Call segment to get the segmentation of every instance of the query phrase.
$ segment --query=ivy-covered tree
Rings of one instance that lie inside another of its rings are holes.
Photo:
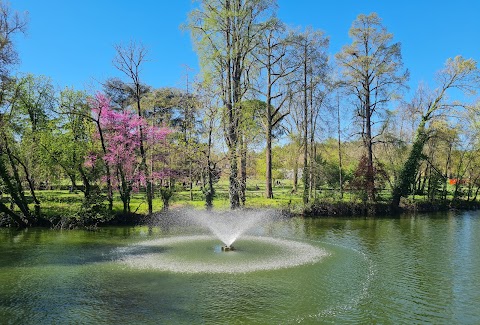
[[[401,197],[410,194],[412,184],[414,184],[419,165],[423,158],[423,149],[430,136],[428,123],[437,116],[448,111],[452,111],[456,108],[464,106],[458,101],[453,101],[447,97],[450,90],[457,89],[467,95],[475,93],[480,85],[479,70],[476,62],[472,59],[466,59],[458,55],[457,57],[447,60],[444,68],[437,74],[436,78],[439,85],[430,96],[424,99],[417,99],[418,109],[422,114],[409,155],[400,173],[392,193],[392,206],[399,207]]]

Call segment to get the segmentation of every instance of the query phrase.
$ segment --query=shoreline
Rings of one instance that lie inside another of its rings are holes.
[[[366,217],[379,218],[397,218],[404,214],[428,213],[432,213],[444,211],[474,211],[480,209],[480,202],[476,201],[458,201],[416,202],[407,204],[403,204],[399,207],[392,207],[389,203],[383,202],[370,203],[348,202],[326,202],[319,201],[302,208],[299,211],[298,206],[294,207],[280,208],[270,208],[270,210],[277,211],[286,217],[317,218],[329,218],[333,217],[346,218],[362,218]],[[38,221],[38,223],[27,228],[37,227],[57,229],[79,229],[83,228],[87,229],[106,226],[129,226],[152,225],[164,211],[159,211],[154,213],[150,216],[145,214],[137,213],[126,214],[118,213],[104,219],[79,219],[73,216],[59,216],[48,219],[44,218]],[[19,228],[4,216],[0,221],[0,228]],[[255,207],[249,207],[244,210],[251,210],[256,209]],[[178,208],[188,208],[179,204]]]

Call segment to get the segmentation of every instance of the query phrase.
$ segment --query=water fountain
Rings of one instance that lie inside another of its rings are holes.
[[[324,249],[302,242],[280,238],[274,238],[267,235],[269,225],[273,224],[282,218],[274,211],[245,210],[217,212],[182,210],[160,218],[161,224],[171,232],[173,228],[181,232],[174,235],[137,243],[117,250],[118,260],[123,264],[134,268],[151,269],[181,273],[244,273],[263,270],[272,270],[316,263],[328,255]],[[216,253],[229,252],[228,257]],[[188,232],[186,236],[182,231]]]
[[[226,211],[214,213],[185,211],[183,215],[189,220],[208,229],[220,240],[225,244],[220,249],[225,252],[236,250],[232,245],[235,241],[249,230],[255,227],[258,227],[278,218],[278,214],[273,211],[265,211],[253,210],[249,211],[242,210],[238,211]]]

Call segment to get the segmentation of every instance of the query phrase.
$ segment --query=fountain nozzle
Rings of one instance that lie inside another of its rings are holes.
[[[230,251],[234,251],[236,249],[232,246],[224,245],[226,246],[222,246],[221,250],[224,252]]]

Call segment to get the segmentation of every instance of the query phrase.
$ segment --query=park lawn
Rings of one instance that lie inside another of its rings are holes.
[[[274,199],[265,198],[265,180],[248,180],[247,185],[245,208],[263,208],[286,209],[292,211],[302,211],[304,206],[301,194],[302,185],[299,183],[299,189],[296,193],[292,193],[293,185],[291,180],[281,180],[279,185],[274,186]],[[38,190],[36,194],[41,203],[42,212],[48,219],[58,217],[73,217],[82,218],[78,215],[83,201],[83,193],[79,191],[71,192],[67,190]],[[203,194],[199,186],[194,186],[192,191],[193,201],[190,197],[190,190],[178,186],[170,201],[170,209],[184,208],[205,209],[205,203]],[[361,202],[359,195],[351,192],[345,192],[342,199],[338,191],[330,190],[317,191],[316,200],[329,203],[350,202]],[[214,209],[222,210],[229,209],[228,180],[221,180],[215,185],[216,195],[213,205]],[[130,207],[132,213],[147,215],[148,209],[145,193],[133,193],[131,198]],[[113,210],[115,214],[121,214],[123,210],[123,204],[118,193],[115,193]],[[157,190],[153,200],[153,212],[160,212],[163,208],[163,203]],[[379,201],[388,202],[390,198],[390,190],[385,190],[379,193]],[[428,201],[428,197],[418,196],[408,198],[409,202],[423,203]],[[3,201],[7,202],[8,198],[4,196]],[[33,209],[33,202],[30,207]]]
[[[282,180],[281,185],[274,187],[274,199],[269,199],[265,198],[265,186],[264,181],[252,180],[247,182],[246,201],[246,208],[276,208],[280,209],[302,204],[302,197],[298,194],[292,194],[292,186],[291,181],[286,180]],[[40,201],[43,214],[48,217],[71,217],[76,215],[80,209],[83,199],[83,193],[80,191],[71,192],[67,190],[38,190],[36,194]],[[195,186],[192,191],[193,200],[190,199],[190,193],[189,189],[178,188],[170,200],[170,208],[174,209],[183,207],[199,209],[205,209],[205,204],[204,197],[200,187]],[[229,209],[228,185],[228,181],[221,181],[215,185],[216,195],[213,205],[214,209]],[[130,206],[132,213],[143,214],[148,214],[148,206],[146,200],[145,193],[133,193],[131,197]],[[123,204],[118,193],[115,193],[113,208],[114,213],[123,213]],[[158,192],[156,192],[153,201],[153,212],[160,212],[163,208],[163,203]],[[30,207],[33,209],[33,202]]]

